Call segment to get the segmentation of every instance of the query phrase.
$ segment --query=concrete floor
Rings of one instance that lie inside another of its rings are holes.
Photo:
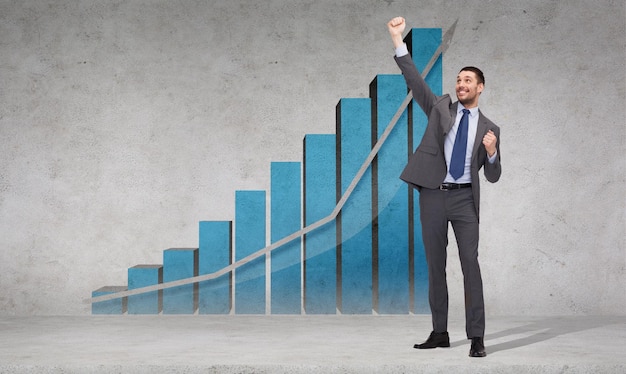
[[[423,341],[430,332],[430,316],[338,316],[124,316],[0,317],[0,373],[304,373],[626,373],[626,317],[489,317],[486,341],[488,356],[484,358],[468,358],[469,342],[465,339],[463,320],[450,320],[451,348],[420,351],[412,348],[414,343]]]

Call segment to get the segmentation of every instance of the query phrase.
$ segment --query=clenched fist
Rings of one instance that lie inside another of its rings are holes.
[[[406,23],[404,18],[402,17],[395,17],[389,21],[387,25],[390,33],[393,36],[397,34],[402,34],[405,28]]]
[[[489,157],[493,156],[494,155],[496,151],[496,147],[497,139],[493,131],[489,130],[484,136],[482,141],[483,145],[484,145]]]
[[[402,37],[402,33],[404,32],[406,24],[404,17],[395,17],[388,22],[387,26],[393,42],[396,48],[400,46],[403,42]]]

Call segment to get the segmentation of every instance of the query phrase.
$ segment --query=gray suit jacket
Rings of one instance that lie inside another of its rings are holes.
[[[410,55],[406,55],[396,59],[415,100],[426,114],[428,118],[427,128],[419,145],[414,153],[409,159],[408,163],[400,177],[404,181],[417,188],[437,189],[446,177],[447,169],[444,152],[444,139],[454,124],[456,118],[458,102],[452,102],[450,95],[436,96],[422,78],[415,66]],[[501,174],[500,129],[479,111],[478,124],[470,168],[475,209],[479,218],[480,189],[478,171],[484,167],[484,174],[488,181],[494,183],[498,181]],[[482,143],[482,139],[489,130],[493,131],[497,139],[497,155],[495,163],[488,163],[486,150]]]

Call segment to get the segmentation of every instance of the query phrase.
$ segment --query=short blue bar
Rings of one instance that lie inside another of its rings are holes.
[[[375,287],[374,308],[380,314],[404,314],[409,312],[409,192],[407,184],[400,180],[399,176],[406,164],[408,157],[407,119],[408,115],[406,110],[399,119],[377,156],[374,172],[377,194],[374,198],[374,207],[373,212],[376,218],[375,233],[375,252],[378,266],[375,270]],[[374,103],[373,114],[377,140],[383,133],[407,94],[407,88],[403,75],[378,75],[370,87],[370,95]]]
[[[369,167],[343,207],[338,217],[341,276],[340,281],[341,285],[338,297],[338,307],[342,314],[372,314],[372,169]],[[338,164],[340,172],[340,195],[344,194],[369,154],[372,148],[372,133],[371,98],[343,98],[338,104],[336,110],[337,119],[336,124]]]
[[[282,239],[300,230],[302,217],[301,162],[271,162],[271,239],[272,243]],[[301,254],[301,239],[298,238],[271,252],[271,314],[301,314]]]
[[[110,315],[120,315],[126,313],[127,303],[127,297],[118,298],[107,301],[98,302],[92,303],[92,314],[101,315],[99,314]],[[95,297],[107,295],[114,293],[126,291],[128,287],[124,286],[106,286],[92,292],[92,297]]]
[[[266,198],[265,191],[236,191],[235,200],[235,257],[238,261],[266,247]],[[265,314],[266,310],[265,272],[266,256],[261,256],[235,270],[235,313],[240,314]]]
[[[305,235],[304,242],[304,306],[306,314],[336,314],[337,306],[337,269],[336,220],[332,221]],[[304,225],[308,226],[330,215],[336,205],[336,136],[331,134],[307,134],[304,140]]]
[[[138,265],[128,269],[128,289],[130,290],[154,285],[162,283],[163,277],[163,265]],[[159,314],[162,307],[162,291],[155,291],[128,297],[128,314]]]
[[[412,312],[418,314],[426,314],[430,313],[428,298],[428,277],[427,266],[421,232],[419,204],[419,194],[415,189],[412,193],[413,203],[412,223],[414,236],[411,245],[413,252],[413,268],[412,287],[413,291]],[[442,32],[441,28],[423,29],[411,29],[405,38],[406,42],[415,64],[419,71],[423,71],[432,56],[442,42]],[[426,116],[417,103],[413,101],[409,109],[410,116],[409,139],[411,152],[415,151],[421,140],[425,131],[427,123]],[[437,95],[442,95],[442,56],[440,56],[425,79],[433,92]]]
[[[198,262],[198,248],[172,248],[163,251],[163,282],[165,283],[197,276],[198,272],[197,264]],[[197,308],[197,284],[192,284],[169,288],[163,290],[163,314],[193,314]]]
[[[198,271],[199,275],[211,274],[229,266],[232,262],[232,221],[201,221],[199,224],[199,262]],[[232,271],[217,278],[199,283],[198,298],[198,314],[229,314],[232,308]]]

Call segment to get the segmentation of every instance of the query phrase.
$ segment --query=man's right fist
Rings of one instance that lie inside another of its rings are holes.
[[[401,36],[404,31],[406,23],[405,24],[405,19],[402,17],[395,17],[388,22],[387,26],[390,33],[392,37],[400,35]]]

